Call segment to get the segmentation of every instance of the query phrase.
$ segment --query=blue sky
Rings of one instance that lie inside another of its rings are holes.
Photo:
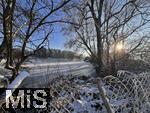
[[[54,31],[50,37],[49,39],[51,40],[49,40],[50,48],[61,49],[63,50],[67,48],[64,47],[64,44],[66,39],[62,32],[61,31],[61,27],[60,29],[59,25],[55,25],[55,27]],[[40,34],[37,34],[34,36],[39,37]],[[0,40],[0,44],[2,40],[2,39],[1,37]],[[0,36],[2,36],[1,33]]]
[[[53,27],[51,27],[55,29],[53,29],[53,33],[49,36],[49,48],[61,49],[63,50],[65,49],[64,45],[65,41],[65,37],[61,31],[61,28],[62,24],[58,23],[54,23]],[[46,31],[42,30],[44,31],[36,32],[29,38],[32,40],[40,39],[41,37],[45,36],[44,33]],[[50,21],[53,20],[58,20],[56,19],[61,20],[59,19],[63,18],[63,13],[61,12],[61,8],[59,11],[57,11],[55,16],[53,16],[53,15],[48,18],[47,20],[50,19]],[[42,40],[34,42],[34,44],[38,45]],[[45,12],[48,13],[44,10],[40,10],[42,11],[39,13],[43,13],[44,17]],[[28,47],[32,47],[31,48],[35,46],[32,46],[34,45],[28,44]],[[23,2],[20,3],[24,3],[22,5],[24,6],[25,3]],[[49,30],[48,26],[47,29],[46,27],[47,31]],[[15,45],[19,45],[18,43]],[[61,2],[59,0],[57,1]],[[21,43],[20,46],[22,45]],[[47,48],[46,45],[45,47]],[[42,7],[41,5],[40,7]]]
[[[49,48],[61,49],[62,50],[66,49],[64,46],[64,44],[66,40],[65,36],[64,36],[62,31],[61,33],[61,31],[63,24],[61,23],[54,23],[53,26],[53,32],[50,36],[49,41]],[[64,14],[61,10],[60,8],[56,13],[56,15],[55,16],[51,16],[47,19],[50,19],[50,21],[53,20],[58,20],[56,19],[61,20],[63,18]],[[55,0],[56,3],[61,1],[59,1],[59,0]],[[39,35],[41,35],[40,33]]]
[[[65,49],[64,46],[65,41],[66,39],[62,32],[61,33],[61,28],[58,22],[57,24],[56,22],[53,34],[49,37],[51,37],[49,42],[50,44],[50,48],[61,49]]]

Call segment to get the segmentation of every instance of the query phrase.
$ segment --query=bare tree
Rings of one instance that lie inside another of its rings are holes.
[[[71,0],[59,1],[57,1],[51,0],[47,2],[47,0],[24,0],[23,3],[19,0],[10,0],[6,1],[2,0],[1,4],[3,8],[3,13],[2,11],[3,18],[3,22],[2,20],[3,26],[3,39],[2,43],[0,47],[0,53],[4,52],[6,46],[6,53],[7,59],[6,68],[12,71],[13,73],[13,77],[12,75],[11,81],[16,77],[22,64],[26,59],[44,46],[45,46],[47,41],[49,41],[49,37],[53,31],[52,27],[54,23],[61,22],[65,23],[65,22],[61,20],[61,16],[56,16],[61,12],[57,13]],[[21,54],[20,58],[18,62],[13,62],[15,58],[13,58],[12,50],[16,47],[17,47],[21,49]],[[26,50],[34,51],[31,53],[27,53]],[[39,36],[39,38],[37,34],[41,34]]]
[[[144,32],[143,28],[147,28],[149,21],[149,13],[150,15],[149,8],[149,3],[145,0],[121,0],[123,1],[117,0],[86,0],[88,1],[79,0],[79,1],[74,3],[70,6],[71,8],[67,7],[64,11],[66,12],[67,19],[72,21],[73,22],[78,23],[78,26],[74,25],[71,25],[68,29],[68,25],[67,28],[68,32],[64,31],[69,35],[70,40],[68,42],[69,47],[75,46],[73,47],[84,50],[90,55],[92,60],[91,61],[95,67],[96,72],[98,76],[102,78],[103,77],[108,76],[106,75],[111,74],[115,76],[117,71],[116,68],[116,62],[121,59],[125,56],[132,52],[140,46],[143,42],[144,38],[147,34],[145,33],[141,35],[142,32]],[[106,108],[108,112],[109,113],[113,113],[113,111],[107,99],[107,97],[103,90],[102,86],[98,81],[98,87],[100,91],[102,99]],[[134,41],[134,45],[132,44],[127,44],[132,41]],[[127,45],[125,49],[125,44]],[[99,81],[101,82],[101,78]]]
[[[142,44],[145,39],[146,34],[143,29],[148,29],[149,19],[149,3],[145,0],[125,0],[121,1],[117,0],[92,0],[86,1],[86,2],[81,0],[80,2],[76,3],[77,5],[74,3],[72,7],[75,7],[70,11],[66,11],[66,14],[72,21],[80,24],[80,26],[70,26],[71,34],[70,32],[68,33],[72,35],[76,34],[74,38],[70,39],[69,43],[70,45],[74,45],[77,47],[87,51],[87,53],[91,55],[93,61],[92,61],[95,66],[96,71],[98,76],[103,77],[107,75],[107,74],[111,74],[115,75],[117,70],[116,69],[116,62],[118,61],[128,54],[132,52]],[[78,18],[77,16],[75,17],[69,13],[73,13],[78,14]],[[134,44],[130,44],[128,43],[134,40]]]

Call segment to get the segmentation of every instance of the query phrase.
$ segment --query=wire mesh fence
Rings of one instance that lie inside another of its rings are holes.
[[[117,77],[109,76],[105,78],[104,79],[105,87],[107,91],[108,96],[113,107],[116,112],[117,110],[117,113],[149,113],[150,111],[150,82],[149,84],[150,78],[150,74],[148,73],[142,73],[138,75],[125,71],[119,71]]]
[[[104,105],[99,93],[96,82],[96,78],[92,77],[80,76],[81,77],[67,76],[68,77],[58,76],[60,77],[56,78],[49,83],[48,86],[49,87],[50,103],[47,108],[41,109],[29,109],[24,112],[28,113],[32,113],[30,112],[37,113],[105,113],[107,112]],[[117,76],[116,77],[112,76],[108,76],[103,79],[103,85],[110,103],[115,113],[149,113],[150,111],[150,82],[149,84],[150,79],[150,75],[147,71],[147,73],[142,73],[138,75],[125,71],[119,71]],[[23,111],[18,109],[13,110],[17,113],[21,113],[25,111]]]

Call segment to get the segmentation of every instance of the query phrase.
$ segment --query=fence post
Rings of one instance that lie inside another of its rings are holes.
[[[102,82],[101,78],[98,78],[97,81],[98,89],[101,97],[103,101],[105,106],[108,113],[115,113],[111,106],[109,102],[109,98],[108,100],[106,92],[105,90],[103,86],[102,87]]]

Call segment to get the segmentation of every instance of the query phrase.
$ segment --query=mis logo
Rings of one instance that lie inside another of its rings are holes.
[[[48,104],[49,106],[50,99],[49,92],[50,94],[50,89],[16,89],[12,94],[12,90],[6,90],[6,109],[15,108],[19,108],[17,109],[24,108],[47,108]]]

